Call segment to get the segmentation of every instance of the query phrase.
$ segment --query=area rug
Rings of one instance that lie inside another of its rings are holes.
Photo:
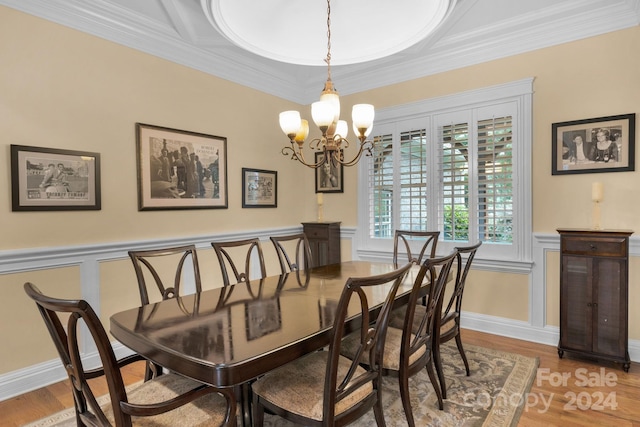
[[[409,383],[414,417],[417,426],[482,426],[493,427],[516,426],[526,402],[526,396],[535,378],[539,362],[537,358],[531,358],[516,354],[470,345],[464,346],[469,361],[471,374],[468,378],[465,374],[464,365],[453,342],[444,345],[441,349],[447,388],[447,398],[444,402],[444,411],[438,410],[436,396],[425,370],[411,378]],[[397,378],[385,377],[383,381],[384,412],[387,426],[394,427],[408,426],[400,398]],[[74,411],[69,409],[25,426],[27,427],[71,427],[75,425]],[[269,427],[290,427],[295,425],[278,417],[266,415],[264,424]],[[375,425],[375,419],[372,412],[355,422],[350,426],[367,427]]]

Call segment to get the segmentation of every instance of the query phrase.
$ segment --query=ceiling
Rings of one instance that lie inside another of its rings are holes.
[[[399,52],[383,58],[357,64],[332,66],[332,79],[341,94],[346,95],[525,52],[640,25],[640,0],[457,0],[447,20],[426,38]],[[302,104],[308,104],[316,100],[326,78],[326,67],[297,65],[276,61],[249,52],[235,45],[216,30],[207,17],[200,0],[0,0],[0,4],[208,73],[215,76]],[[353,16],[351,20],[354,30],[369,24]],[[303,0],[270,0],[280,7]],[[265,18],[265,28],[276,30]],[[388,22],[389,29],[403,24]],[[327,55],[324,50],[317,55],[322,59]],[[326,39],[326,29],[319,36]],[[395,4],[409,0],[393,0]],[[412,18],[410,13],[402,19]]]

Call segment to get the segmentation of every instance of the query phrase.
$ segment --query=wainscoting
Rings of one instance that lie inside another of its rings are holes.
[[[231,240],[257,237],[264,241],[268,241],[269,236],[289,234],[302,231],[302,226],[231,233],[146,241],[124,242],[82,246],[28,249],[0,252],[0,274],[4,275],[73,266],[79,268],[82,297],[91,303],[99,314],[100,310],[100,265],[105,262],[128,259],[127,250],[156,248],[189,244],[195,244],[197,248],[211,250],[210,242],[216,240]],[[532,268],[526,268],[521,265],[510,268],[501,262],[476,258],[473,269],[517,272],[529,276],[529,318],[528,322],[467,312],[463,317],[463,327],[484,332],[555,346],[558,340],[558,327],[546,325],[546,282],[548,253],[559,252],[559,236],[555,234],[534,234]],[[0,400],[4,400],[64,379],[66,375],[58,358],[0,375]],[[343,252],[343,259],[390,260],[391,252],[365,253],[356,251],[356,228],[341,227],[341,239],[344,245],[350,243],[351,249],[350,253]],[[640,361],[640,340],[629,340],[629,350],[632,361]],[[87,346],[83,353],[89,366],[97,364],[97,356],[93,348]],[[640,238],[631,238],[630,257],[640,257]],[[129,353],[128,348],[115,343],[114,348],[118,357]],[[635,288],[630,281],[630,292]],[[12,346],[11,342],[2,344]]]

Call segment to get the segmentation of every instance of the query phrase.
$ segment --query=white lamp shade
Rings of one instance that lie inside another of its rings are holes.
[[[340,103],[339,96],[337,92],[323,92],[321,95],[319,100],[322,102],[326,102],[330,104],[332,108],[334,117],[332,122],[336,122],[339,120],[341,107],[340,108]]]
[[[374,117],[375,115],[374,106],[370,104],[357,104],[353,106],[352,113],[353,127],[359,129],[369,129],[373,124]]]
[[[280,126],[285,135],[293,135],[297,134],[301,126],[301,117],[299,111],[285,111],[280,113],[279,120]]]
[[[329,127],[333,123],[335,115],[334,114],[334,109],[333,105],[329,102],[323,101],[320,101],[312,103],[312,117],[317,127]]]
[[[337,123],[335,134],[340,136],[340,137],[345,139],[347,138],[348,130],[348,125],[346,121],[344,120],[339,120]]]
[[[301,121],[301,125],[297,132],[295,137],[294,138],[295,142],[301,143],[305,141],[309,133],[309,128],[308,121],[304,119],[302,120]]]

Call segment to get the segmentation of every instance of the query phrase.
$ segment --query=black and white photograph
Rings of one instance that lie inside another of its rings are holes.
[[[277,207],[277,171],[264,170],[258,169],[242,168],[242,208],[262,208]]]
[[[204,209],[227,208],[226,138],[217,136],[136,123],[139,210],[186,209]]]
[[[633,171],[635,161],[635,113],[626,115],[612,116],[556,123],[552,124],[552,139],[553,143],[552,164],[552,175],[587,173]]]
[[[343,165],[337,163],[335,164],[329,160],[315,170],[315,183],[316,193],[341,193],[344,191],[343,182]],[[324,154],[319,152],[315,154],[315,161],[318,162]]]
[[[100,154],[69,150],[11,145],[12,208],[13,211],[96,210],[101,210],[100,183]]]

